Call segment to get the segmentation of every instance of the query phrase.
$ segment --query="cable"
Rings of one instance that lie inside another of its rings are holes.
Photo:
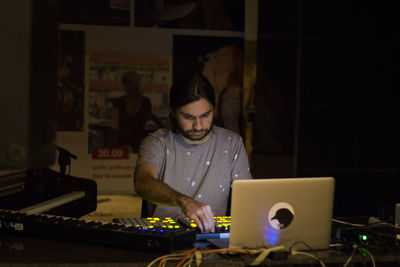
[[[250,265],[255,266],[253,265],[258,265],[268,256],[271,251],[282,250],[284,249],[284,246],[277,246],[267,249],[263,249],[263,250],[258,256]]]
[[[317,259],[318,261],[322,261],[318,255],[318,251],[313,249],[309,244],[303,241],[299,241],[295,242],[290,246],[289,251],[290,251],[294,250],[294,247],[299,244],[302,244],[304,245],[309,249],[307,250],[314,251],[315,255],[314,255]]]
[[[170,254],[158,257],[148,264],[148,267],[152,266],[154,264],[159,261],[160,261],[159,266],[163,266],[164,265],[164,261],[172,260],[180,260],[185,257],[187,256],[185,255],[193,252],[197,250],[197,249],[196,245],[193,249],[176,253],[174,254]]]
[[[158,261],[160,261],[159,265],[157,266],[164,266],[167,261],[170,260],[181,260],[182,258],[182,256],[178,256],[175,254],[171,254],[163,256],[157,258],[147,265],[150,266],[151,266]]]
[[[177,257],[172,257],[170,254],[170,256],[163,258],[160,262],[158,266],[160,267],[162,266],[166,266],[167,262],[173,260],[182,260],[183,256]]]
[[[161,256],[155,259],[147,265],[150,267],[154,264],[159,261],[159,267],[166,266],[167,262],[173,260],[180,260],[176,267],[184,267],[191,266],[191,263],[195,262],[198,267],[202,262],[203,255],[215,253],[225,253],[240,254],[255,255],[259,254],[255,260],[249,265],[253,265],[252,266],[261,264],[271,251],[277,251],[286,249],[282,246],[278,246],[270,248],[250,249],[238,249],[232,248],[224,249],[200,250],[196,247],[190,250],[178,252],[178,253]],[[296,250],[292,247],[300,243],[301,243],[312,249],[307,243],[303,242],[296,242],[290,247],[289,252],[292,255],[304,255],[310,257],[319,262],[322,267],[326,267],[325,263],[317,256],[310,253]],[[374,267],[377,267],[373,256],[367,249],[360,247],[356,244],[354,244],[352,253],[346,261],[343,267],[347,267],[354,257],[355,253],[357,249],[368,254]]]
[[[367,249],[359,247],[361,248],[358,248],[362,251],[366,252],[370,257],[372,263],[374,267],[376,267],[376,264],[373,256]]]
[[[344,265],[342,266],[345,267],[351,262],[351,261],[354,256],[356,251],[358,247],[358,246],[354,244],[353,247],[352,253],[351,254],[347,260],[346,261]]]
[[[192,259],[188,261],[182,266],[185,267],[191,266],[191,264],[193,260],[194,259]],[[200,266],[198,265],[196,264],[196,266]]]
[[[359,227],[363,227],[368,225],[359,224],[356,224],[343,221],[335,219],[332,219],[333,222],[335,222],[348,225]]]
[[[382,221],[377,221],[373,223],[365,224],[356,224],[343,221],[335,219],[332,219],[333,222],[336,222],[342,224],[358,227],[376,226],[383,225],[387,225],[391,226],[395,228],[400,228],[400,226],[395,225],[391,223]]]
[[[289,250],[290,250],[294,249],[292,248],[299,244],[302,244],[306,246],[306,248],[307,246],[309,250],[313,250],[313,249],[310,245],[303,241],[296,241],[298,242],[294,242],[290,247]]]
[[[191,261],[193,256],[192,255],[188,255],[180,261],[177,266],[178,267],[182,266],[182,264],[185,264],[186,266],[185,261],[190,264]]]
[[[324,262],[322,261],[318,255],[313,255],[309,253],[298,251],[294,249],[295,246],[299,244],[302,244],[306,246],[310,251],[314,251],[314,250],[310,245],[303,241],[299,241],[294,243],[290,246],[289,253],[290,251],[291,255],[301,254],[304,255],[311,257],[317,261],[322,265],[320,266],[325,266]],[[317,254],[317,251],[315,251],[315,254]]]
[[[195,252],[195,257],[196,265],[199,266],[200,266],[202,259],[202,254],[198,251]]]
[[[283,245],[271,248],[251,249],[238,249],[232,248],[224,249],[200,250],[196,247],[190,250],[184,251],[178,253],[170,254],[158,257],[148,264],[148,267],[150,267],[154,264],[159,261],[159,267],[165,266],[168,261],[173,260],[180,260],[176,267],[184,267],[189,266],[194,261],[198,265],[201,263],[203,255],[215,253],[225,253],[240,254],[255,255],[260,254],[253,262],[251,265],[259,265],[268,255],[272,251],[280,250],[284,249]]]
[[[343,266],[344,267],[348,267],[346,266],[350,263],[354,256],[358,248],[360,252],[361,251],[364,252],[368,254],[371,260],[373,267],[376,267],[376,264],[373,255],[366,249],[362,247],[360,247],[356,244],[353,244],[353,250],[351,254]]]

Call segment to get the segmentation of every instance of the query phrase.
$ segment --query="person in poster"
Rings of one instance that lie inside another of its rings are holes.
[[[89,115],[88,119],[89,129],[89,136],[88,150],[90,154],[93,147],[130,147],[130,153],[136,153],[138,144],[144,133],[148,133],[156,130],[167,123],[168,109],[169,59],[161,57],[121,54],[90,54]]]
[[[216,49],[199,58],[199,61],[203,64],[202,73],[211,83],[213,85],[217,99],[217,103],[216,124],[241,134],[242,112],[242,101],[243,63],[242,52],[236,45],[230,44]]]
[[[147,97],[142,95],[141,89],[141,75],[132,70],[125,73],[122,78],[122,82],[125,92],[123,96],[117,98],[113,101],[112,116],[112,128],[111,141],[113,145],[120,146],[129,145],[131,148],[131,152],[137,152],[141,141],[142,141],[147,134],[145,125],[148,121],[152,121],[156,124],[157,128],[163,127],[161,120],[153,114],[151,100]]]

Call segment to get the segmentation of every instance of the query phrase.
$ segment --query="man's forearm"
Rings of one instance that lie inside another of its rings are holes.
[[[142,197],[148,201],[157,204],[173,206],[180,206],[183,199],[188,197],[184,195],[171,188],[171,187],[155,178],[147,176],[141,176],[135,177],[135,191]]]

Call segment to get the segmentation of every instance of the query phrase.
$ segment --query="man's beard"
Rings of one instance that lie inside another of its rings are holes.
[[[201,130],[200,131],[192,130],[184,131],[177,121],[175,121],[176,128],[177,132],[183,136],[184,137],[192,141],[199,141],[206,137],[212,131],[212,127],[214,120],[213,118],[211,125],[210,123],[210,128]],[[194,133],[202,133],[198,135],[194,135]]]

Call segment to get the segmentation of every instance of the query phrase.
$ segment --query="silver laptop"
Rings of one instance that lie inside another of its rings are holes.
[[[330,243],[335,181],[333,177],[317,177],[313,178],[279,178],[269,179],[235,180],[232,186],[231,221],[229,248],[256,248],[271,247],[282,245],[287,249],[306,250],[327,249]]]

